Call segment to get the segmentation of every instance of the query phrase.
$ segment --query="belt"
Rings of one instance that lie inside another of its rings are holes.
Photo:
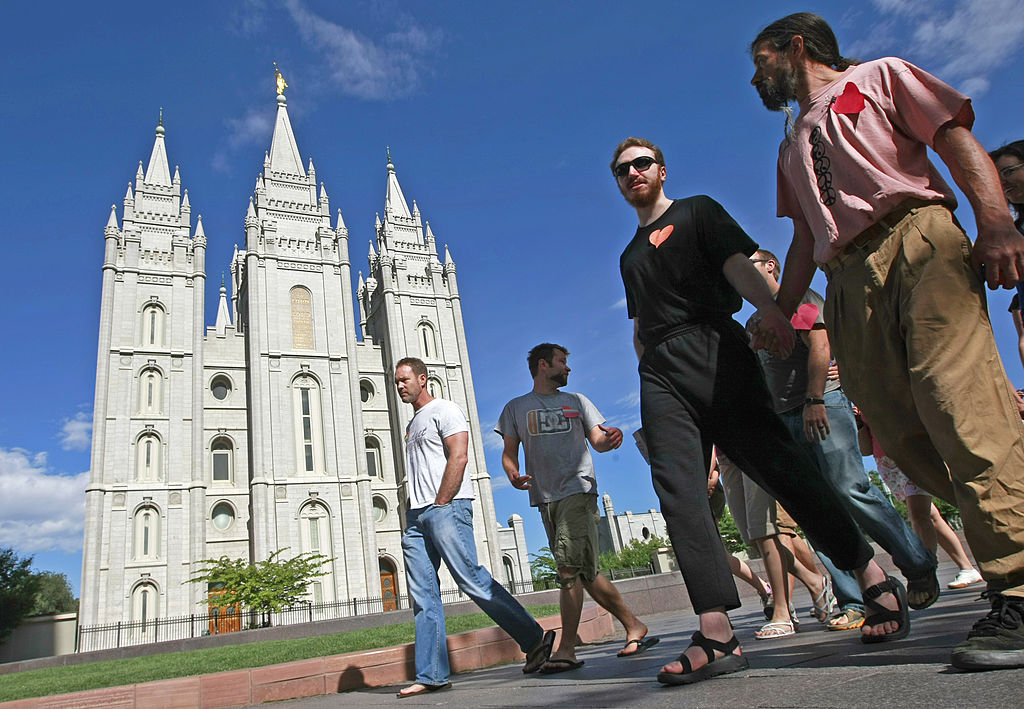
[[[849,242],[843,246],[841,251],[829,261],[820,266],[828,277],[837,272],[853,257],[858,255],[862,257],[874,251],[889,234],[906,218],[922,208],[942,204],[942,202],[935,200],[926,200],[918,198],[911,198],[902,202],[876,222],[863,230]]]

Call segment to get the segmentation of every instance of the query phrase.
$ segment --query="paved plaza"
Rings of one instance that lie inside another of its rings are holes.
[[[280,709],[317,709],[389,705],[474,707],[744,707],[871,707],[875,709],[914,707],[998,707],[1002,709],[1024,706],[1024,669],[965,674],[948,665],[950,649],[961,641],[970,627],[988,607],[979,599],[982,585],[952,592],[943,586],[957,571],[948,562],[939,566],[944,593],[933,607],[913,612],[911,636],[891,644],[865,645],[858,640],[858,631],[830,632],[805,614],[810,602],[805,593],[796,593],[797,607],[801,609],[801,631],[793,637],[759,641],[752,634],[764,621],[756,598],[731,615],[751,667],[747,671],[684,687],[663,687],[654,679],[660,667],[683,650],[697,625],[690,611],[650,615],[643,619],[663,641],[640,657],[625,659],[615,657],[621,638],[580,647],[577,654],[587,664],[579,670],[556,675],[522,675],[520,665],[504,665],[452,676],[452,690],[399,700],[394,693],[403,685],[369,689],[278,703]]]

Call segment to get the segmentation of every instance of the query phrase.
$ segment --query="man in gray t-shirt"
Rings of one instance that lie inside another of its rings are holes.
[[[594,600],[617,618],[626,630],[627,642],[619,656],[636,654],[654,645],[659,639],[647,637],[648,628],[626,606],[614,585],[598,572],[597,483],[588,443],[599,453],[621,446],[622,432],[617,428],[604,426],[605,420],[588,398],[581,394],[558,391],[566,385],[569,372],[566,347],[542,342],[528,354],[528,366],[535,385],[530,392],[511,401],[506,405],[494,430],[504,439],[503,467],[514,488],[529,490],[530,504],[539,508],[559,575],[562,633],[559,645],[539,671],[547,674],[576,669],[584,663],[575,657],[575,642],[585,588]],[[526,474],[520,474],[519,445],[524,447]]]

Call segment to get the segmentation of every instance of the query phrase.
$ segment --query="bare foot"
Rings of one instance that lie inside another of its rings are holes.
[[[878,637],[895,633],[900,629],[900,624],[894,620],[872,626],[866,622],[862,627],[862,635],[869,637]],[[862,588],[873,586],[886,580],[886,574],[872,561],[860,576]],[[893,593],[887,592],[875,599],[878,604],[889,610],[898,611],[899,607],[899,601]],[[875,613],[868,606],[864,616],[869,620]]]
[[[645,638],[649,630],[645,624],[640,623],[634,628],[627,628],[627,644],[617,655],[624,657],[637,653],[639,648],[639,642]]]
[[[690,663],[691,670],[695,671],[709,663],[707,657],[702,648],[695,646],[690,646],[684,653]],[[677,660],[667,664],[661,668],[661,673],[672,674],[683,674],[685,670],[681,662]],[[732,637],[731,632],[728,637],[712,638],[721,642],[728,642]],[[722,652],[714,650],[715,660],[725,656]],[[737,648],[732,654],[739,656],[743,655],[741,646]]]

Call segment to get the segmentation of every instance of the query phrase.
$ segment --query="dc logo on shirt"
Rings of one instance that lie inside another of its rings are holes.
[[[579,411],[567,406],[559,408],[531,410],[527,414],[527,427],[530,435],[545,435],[563,433],[570,431],[572,427],[572,419],[579,417]]]

